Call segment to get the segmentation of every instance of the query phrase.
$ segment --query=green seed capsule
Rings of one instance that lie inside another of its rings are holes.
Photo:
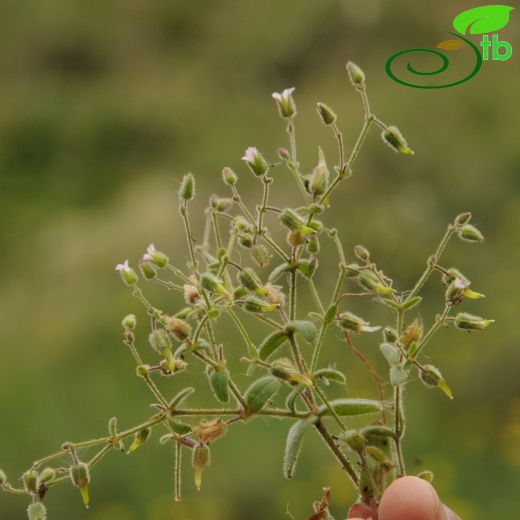
[[[153,349],[158,353],[162,355],[162,351],[166,348],[171,348],[172,344],[170,337],[166,330],[162,329],[156,329],[150,333],[149,338],[149,342]]]
[[[469,212],[465,212],[458,215],[455,220],[455,224],[459,226],[461,226],[468,223],[471,219],[473,215]]]
[[[202,478],[202,473],[205,467],[207,467],[210,463],[210,454],[209,447],[202,443],[199,444],[193,449],[192,464],[195,474],[195,483],[197,490],[201,490]]]
[[[267,294],[267,290],[263,288],[261,282],[253,269],[247,268],[238,273],[237,277],[240,283],[248,290],[252,292],[263,295]]]
[[[382,133],[382,137],[383,141],[396,151],[406,155],[412,155],[415,153],[409,147],[405,139],[397,127],[393,126],[388,126]]]
[[[73,485],[79,488],[82,498],[85,507],[89,508],[89,494],[88,485],[90,481],[90,474],[89,470],[88,465],[82,462],[79,462],[70,467],[70,477]]]
[[[337,118],[337,116],[333,110],[327,105],[318,101],[317,106],[317,110],[323,123],[327,126],[335,122]]]
[[[47,511],[45,505],[41,502],[34,502],[28,506],[27,512],[29,520],[47,520]]]
[[[183,177],[179,191],[179,195],[180,199],[186,200],[192,200],[194,196],[195,192],[195,181],[193,176],[190,172]]]
[[[39,482],[42,483],[46,483],[54,479],[56,475],[56,471],[51,467],[45,467],[40,473],[38,477]]]
[[[363,70],[357,65],[349,60],[346,65],[347,70],[351,83],[356,87],[360,87],[364,86],[365,82],[365,75]]]
[[[133,314],[129,314],[123,318],[122,323],[123,328],[127,330],[135,330],[136,324],[136,316]]]
[[[482,233],[474,226],[470,224],[465,224],[459,229],[457,233],[460,239],[469,242],[474,243],[478,243],[484,241],[484,237]]]
[[[27,471],[23,476],[23,480],[24,486],[27,492],[30,493],[37,493],[38,487],[38,473],[35,471]]]
[[[478,316],[467,313],[459,313],[455,318],[455,326],[460,329],[469,331],[474,330],[483,330],[489,327],[496,320],[489,319],[485,319]]]
[[[150,262],[144,261],[140,261],[138,265],[141,272],[144,278],[148,280],[152,279],[156,277],[157,273],[153,266]]]
[[[143,444],[144,444],[149,437],[151,433],[151,429],[146,427],[138,431],[135,435],[133,441],[128,450],[127,454],[134,452],[137,449]]]
[[[238,181],[238,177],[234,171],[230,168],[228,167],[224,167],[222,171],[222,177],[225,184],[231,186],[235,185]]]
[[[320,146],[319,151],[319,158],[318,165],[314,169],[310,177],[309,182],[309,190],[312,195],[316,197],[325,193],[329,183],[329,172],[323,152]]]

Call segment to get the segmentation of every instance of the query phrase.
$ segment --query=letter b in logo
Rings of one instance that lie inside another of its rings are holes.
[[[507,41],[499,41],[499,37],[498,34],[493,34],[491,42],[488,35],[484,35],[482,40],[481,45],[483,49],[483,60],[489,60],[489,47],[493,48],[492,49],[492,59],[495,61],[505,61],[511,58],[512,54],[512,45]]]

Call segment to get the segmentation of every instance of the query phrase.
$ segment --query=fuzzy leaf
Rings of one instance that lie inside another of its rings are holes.
[[[176,394],[176,395],[169,403],[169,407],[172,411],[174,409],[184,401],[188,396],[192,394],[195,390],[193,387],[187,387]]]
[[[265,360],[287,340],[287,334],[283,331],[274,331],[265,338],[260,347],[259,351],[259,355],[262,360]]]
[[[249,414],[257,413],[259,411],[266,405],[270,398],[276,394],[280,388],[281,384],[279,380],[271,376],[265,376],[252,383],[245,393],[245,398],[247,406],[247,410]]]
[[[268,278],[269,281],[272,282],[276,281],[277,278],[282,274],[290,269],[290,264],[286,263],[283,263],[276,267],[270,274]]]
[[[172,430],[176,433],[180,435],[184,435],[191,432],[192,430],[191,426],[188,425],[184,423],[177,421],[170,421],[170,423]]]
[[[496,32],[504,27],[509,23],[510,13],[514,8],[506,5],[488,5],[474,8],[464,11],[455,17],[453,21],[453,26],[460,34],[466,34],[469,28],[469,34],[480,34]]]
[[[301,390],[305,387],[301,384],[293,388],[289,394],[287,395],[286,402],[285,401],[286,407],[293,413],[297,412],[296,411],[296,400],[300,394]]]
[[[323,318],[323,322],[326,324],[330,324],[335,318],[337,314],[338,309],[337,305],[333,305],[327,309]]]
[[[342,384],[346,384],[346,379],[345,375],[341,372],[335,369],[331,368],[324,368],[316,371],[315,374],[315,378],[323,378],[327,380],[336,382]]]
[[[380,412],[382,408],[381,402],[367,399],[345,398],[330,401],[330,404],[339,416],[353,416]],[[318,410],[319,416],[331,414],[326,405],[321,405]]]
[[[217,399],[226,404],[229,400],[229,371],[226,369],[221,371],[214,371],[209,377],[211,387]]]
[[[289,333],[299,332],[311,345],[314,341],[317,333],[315,325],[311,321],[298,320],[288,321],[285,327],[286,332]]]
[[[383,355],[390,365],[392,366],[398,363],[399,359],[399,351],[396,346],[389,343],[384,343],[380,345],[380,349]]]
[[[309,418],[295,422],[288,432],[283,463],[283,474],[286,479],[291,479],[294,475],[298,459],[302,446],[303,437],[306,432],[316,421],[316,417],[309,417]]]
[[[393,386],[397,386],[405,382],[408,378],[408,372],[405,370],[397,366],[392,366],[390,369],[390,381]]]

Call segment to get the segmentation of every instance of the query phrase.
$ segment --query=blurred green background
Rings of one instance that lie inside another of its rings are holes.
[[[114,264],[128,257],[134,262],[152,241],[182,266],[187,258],[175,203],[180,176],[189,169],[197,175],[199,209],[213,192],[227,194],[219,179],[224,164],[243,172],[240,187],[248,204],[256,202],[258,184],[240,163],[244,148],[254,144],[274,160],[276,147],[287,144],[284,129],[270,94],[296,85],[300,158],[306,171],[316,164],[318,143],[335,159],[334,140],[315,115],[315,101],[322,100],[335,108],[350,148],[363,118],[359,100],[346,78],[344,63],[351,58],[366,70],[372,107],[385,122],[398,124],[417,154],[412,158],[392,154],[373,129],[350,180],[339,188],[326,222],[339,227],[347,252],[357,243],[366,243],[381,266],[403,287],[412,285],[448,223],[458,212],[469,209],[488,240],[481,246],[453,242],[443,263],[460,267],[487,299],[464,305],[471,312],[498,320],[495,326],[481,335],[442,330],[428,350],[454,389],[453,402],[413,382],[407,392],[409,424],[405,447],[410,473],[432,468],[440,494],[465,520],[517,517],[520,461],[520,359],[517,342],[520,247],[520,149],[518,145],[520,78],[517,51],[520,21],[513,11],[511,25],[499,33],[515,48],[511,61],[485,63],[478,77],[460,87],[429,91],[402,87],[385,76],[386,57],[404,48],[435,46],[457,12],[486,2],[437,2],[428,9],[420,2],[369,0],[204,1],[142,0],[2,0],[0,7],[0,267],[0,466],[11,476],[20,474],[34,459],[57,449],[63,440],[81,440],[104,433],[108,418],[116,413],[122,426],[133,425],[150,415],[148,392],[134,375],[133,361],[121,343],[120,318],[135,311],[143,324],[144,314],[114,272]],[[284,482],[280,465],[289,422],[257,420],[239,426],[216,444],[202,492],[194,492],[190,468],[186,468],[184,503],[172,502],[173,454],[170,447],[159,447],[156,438],[130,457],[113,453],[96,468],[92,485],[92,510],[84,512],[76,489],[66,486],[51,491],[46,499],[51,519],[123,520],[283,518],[287,506],[297,519],[304,518],[325,484],[333,487],[332,512],[341,520],[355,494],[327,450],[310,434],[295,480]],[[332,334],[325,357],[347,371],[349,394],[374,396],[373,388],[361,365]],[[298,194],[286,172],[280,167],[273,174],[275,199],[298,205]],[[427,287],[422,315],[427,324],[440,309],[442,293],[437,277]],[[0,519],[25,519],[24,498],[0,494]],[[147,295],[172,313],[181,304],[178,298],[147,285]],[[185,374],[161,382],[168,396],[191,381],[199,367],[193,364]],[[361,339],[358,344],[379,367],[377,338]],[[376,323],[379,310],[353,307]],[[244,352],[234,331],[229,330],[238,358]],[[326,268],[317,273],[319,284],[331,285]],[[457,59],[453,71],[462,75],[468,63]],[[263,336],[256,324],[251,333],[258,342]],[[205,404],[207,398],[195,395],[191,404]],[[195,234],[200,236],[202,221],[195,217]]]

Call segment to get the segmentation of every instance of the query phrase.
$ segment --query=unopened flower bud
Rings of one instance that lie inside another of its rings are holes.
[[[247,268],[238,273],[237,277],[240,283],[247,289],[252,292],[256,292],[258,294],[263,295],[267,294],[266,289],[262,286],[261,282],[256,274],[253,269]]]
[[[172,316],[165,318],[166,328],[167,330],[181,341],[183,341],[190,337],[192,329],[189,323],[182,319]]]
[[[88,485],[90,481],[90,474],[89,470],[88,465],[82,462],[78,462],[78,463],[71,466],[70,471],[70,477],[72,482],[74,486],[78,487],[80,491],[84,505],[88,508],[89,504],[89,496]]]
[[[321,195],[326,191],[329,181],[329,172],[323,152],[320,146],[319,151],[319,158],[318,165],[314,169],[309,180],[309,190],[311,194],[315,197]]]
[[[145,279],[149,280],[155,278],[157,274],[157,273],[152,263],[148,261],[142,260],[141,260],[138,265],[141,272]]]
[[[455,318],[455,326],[460,329],[469,331],[474,330],[483,330],[487,328],[496,321],[492,319],[485,319],[478,316],[467,313],[459,313]]]
[[[483,241],[484,237],[482,233],[474,226],[470,224],[464,224],[457,232],[458,237],[465,241],[473,243],[478,243]]]
[[[346,67],[351,83],[356,87],[362,87],[365,83],[365,75],[362,69],[357,65],[350,61],[346,63]]]
[[[231,186],[235,185],[238,181],[238,177],[234,171],[230,168],[228,167],[224,167],[222,171],[222,178],[223,180],[226,185]]]
[[[389,295],[393,293],[392,288],[385,285],[372,273],[366,272],[360,274],[357,281],[362,287],[379,295]]]
[[[142,377],[144,378],[148,376],[150,370],[150,366],[146,364],[141,364],[143,365],[138,365],[136,368],[136,374],[138,377]]]
[[[47,511],[45,505],[41,502],[34,502],[29,505],[27,509],[28,520],[47,520]]]
[[[388,326],[383,329],[383,335],[385,342],[391,343],[395,343],[397,341],[398,337],[396,330],[391,327]]]
[[[35,470],[30,470],[23,474],[23,483],[25,488],[28,493],[37,493],[38,487],[38,474]]]
[[[253,236],[248,233],[246,233],[239,238],[239,242],[243,247],[248,249],[252,247],[253,245]]]
[[[408,348],[411,344],[415,342],[419,342],[422,337],[423,331],[423,327],[421,321],[416,319],[406,327],[402,335],[401,340],[402,343],[405,348]]]
[[[470,284],[470,280],[456,268],[453,267],[448,269],[444,274],[443,272],[442,280],[447,286],[456,279],[458,279],[465,283],[468,287]]]
[[[422,370],[419,370],[421,379],[424,384],[429,387],[434,388],[440,388],[450,399],[454,398],[451,390],[443,378],[441,373],[439,369],[432,365],[424,365]]]
[[[136,433],[134,437],[133,441],[129,448],[127,452],[127,454],[131,453],[137,449],[143,444],[144,444],[149,437],[151,433],[151,429],[146,427],[147,428],[143,428],[137,432]]]
[[[135,314],[128,314],[128,315],[124,317],[121,323],[124,329],[127,330],[134,330],[136,326],[136,318]]]
[[[319,102],[317,104],[317,110],[322,120],[325,125],[330,125],[336,121],[337,116],[334,112],[329,106],[323,103]]]
[[[225,288],[222,282],[218,277],[211,273],[207,272],[201,276],[200,283],[201,287],[206,290],[210,292],[215,293],[226,298],[230,297],[229,292]]]
[[[162,354],[162,352],[165,348],[170,349],[172,345],[170,337],[166,330],[162,329],[156,329],[151,332],[149,336],[149,342],[152,347],[157,353]]]
[[[376,326],[370,326],[370,324],[358,316],[353,313],[349,312],[344,312],[339,315],[339,327],[358,333],[365,332],[373,332],[378,330],[382,327]]]
[[[319,253],[320,249],[320,245],[319,240],[316,236],[312,236],[308,238],[307,247],[307,251],[312,254],[316,254]]]
[[[280,159],[286,161],[290,160],[290,154],[288,150],[282,147],[281,147],[277,149],[277,154]]]
[[[244,307],[247,311],[257,313],[263,313],[270,312],[274,310],[280,306],[278,304],[270,303],[253,296],[246,296],[244,299]]]
[[[213,209],[219,212],[227,212],[233,205],[233,200],[229,198],[223,198],[213,194],[210,198],[210,204]]]
[[[343,266],[343,270],[346,277],[350,278],[354,278],[358,276],[361,272],[360,267],[357,263],[350,263],[352,264],[345,265]]]
[[[54,479],[56,475],[56,472],[54,468],[50,467],[47,467],[42,470],[38,476],[38,480],[40,484],[42,483],[46,483]]]
[[[202,478],[202,473],[205,467],[207,467],[210,463],[210,454],[209,447],[205,444],[201,443],[196,446],[193,450],[192,461],[192,465],[194,469],[195,477],[195,483],[197,490],[201,490]]]
[[[447,289],[445,295],[446,301],[452,304],[452,305],[456,305],[462,302],[467,285],[465,282],[458,278],[455,278],[450,284]]]
[[[126,261],[122,264],[116,264],[115,270],[119,272],[125,284],[131,286],[137,283],[138,279],[137,273],[129,266],[128,260],[124,260]]]
[[[246,149],[245,155],[241,159],[246,162],[250,169],[256,176],[260,176],[266,174],[269,168],[269,166],[265,159],[259,151],[254,147],[250,147]]]
[[[276,92],[272,94],[272,98],[276,101],[280,116],[283,118],[291,118],[295,116],[297,111],[293,96],[294,88],[290,88],[284,89],[282,93],[278,93]]]
[[[178,193],[180,199],[188,201],[193,199],[195,192],[195,182],[194,177],[191,172],[183,176],[180,188]]]
[[[315,232],[312,228],[308,227],[298,213],[288,207],[281,212],[279,219],[283,224],[292,231],[301,233],[306,234],[314,234]]]
[[[409,155],[413,155],[415,153],[409,148],[405,139],[397,127],[393,126],[389,126],[381,133],[383,141],[389,145],[394,150],[403,154]]]
[[[455,224],[459,226],[461,226],[468,223],[471,219],[473,215],[469,212],[465,212],[460,214],[455,218]]]
[[[354,251],[355,256],[360,260],[364,262],[368,262],[370,257],[370,253],[366,247],[359,244],[355,246]]]
[[[361,451],[365,448],[366,444],[366,440],[361,433],[355,430],[350,431],[346,432],[340,438],[353,450],[357,452]]]

